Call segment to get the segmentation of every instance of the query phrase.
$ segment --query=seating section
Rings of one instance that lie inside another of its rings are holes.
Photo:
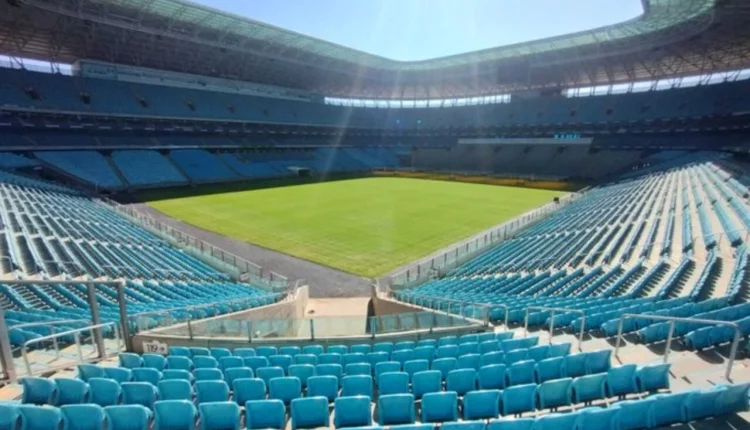
[[[111,156],[114,163],[125,178],[129,185],[133,186],[154,185],[177,185],[187,183],[187,180],[166,157],[156,151],[144,150],[130,150],[126,151],[113,151]]]
[[[101,153],[94,151],[48,151],[34,153],[37,158],[84,181],[103,189],[116,189],[123,188],[125,185],[118,176],[116,172]]]
[[[173,150],[170,156],[177,166],[194,182],[212,182],[229,181],[238,179],[238,175],[222,163],[220,159],[208,151],[197,149]]]
[[[192,430],[198,417],[202,428],[217,429],[240,428],[244,416],[245,429],[284,429],[289,421],[292,428],[345,428],[377,426],[397,429],[422,424],[493,429],[516,428],[592,429],[657,428],[667,425],[692,422],[750,410],[750,384],[720,385],[710,389],[675,392],[670,391],[668,364],[610,366],[611,349],[549,358],[552,347],[545,344],[547,354],[538,354],[531,346],[525,356],[538,356],[534,367],[558,358],[566,362],[561,377],[509,385],[492,377],[491,372],[476,372],[475,368],[450,369],[443,387],[440,370],[421,370],[409,375],[406,371],[422,360],[398,361],[398,351],[414,353],[420,348],[432,348],[433,355],[424,355],[434,369],[441,359],[436,347],[456,346],[471,349],[480,336],[496,343],[506,358],[517,349],[503,349],[535,343],[527,338],[511,339],[488,333],[423,340],[402,345],[389,343],[293,347],[262,346],[229,350],[223,348],[171,347],[168,356],[121,354],[119,367],[110,368],[89,364],[79,365],[77,379],[32,377],[22,378],[23,392],[20,401],[0,404],[4,422],[25,419],[43,426],[53,426],[70,416],[81,420],[76,426],[103,430],[102,423],[107,416],[110,428],[120,428],[128,418],[128,428],[147,430],[153,418],[155,428]],[[308,366],[311,370],[304,385],[295,372],[296,366]],[[393,363],[398,371],[378,374],[376,368]],[[215,377],[204,380],[200,371],[213,370]],[[323,361],[349,362],[343,372],[341,364],[319,364]],[[436,384],[420,376],[437,373]],[[272,363],[295,362],[285,369]],[[363,374],[354,364],[370,365]],[[338,366],[338,372],[331,373],[326,366]],[[239,369],[245,372],[240,378],[232,377]],[[489,364],[480,369],[492,368],[506,364]],[[558,412],[558,408],[572,408],[569,412]],[[509,371],[524,359],[507,367]]]
[[[169,245],[157,236],[133,224],[102,203],[66,188],[8,173],[0,173],[0,267],[0,274],[20,278],[101,280],[126,279],[125,298],[129,314],[221,302],[218,306],[186,312],[177,310],[171,317],[183,320],[189,316],[203,317],[274,303],[280,296],[250,285],[231,282],[229,277],[186,253]],[[0,281],[0,300],[9,324],[12,344],[19,345],[27,340],[49,334],[49,327],[11,329],[15,325],[46,320],[90,318],[87,287],[83,285],[8,285]],[[113,287],[96,285],[95,290],[103,322],[118,321],[117,293]],[[164,315],[139,320],[145,327],[157,324]]]
[[[750,207],[743,196],[746,189],[728,185],[731,175],[720,167],[722,158],[714,153],[689,153],[591,189],[555,213],[495,247],[436,278],[395,293],[397,299],[429,308],[495,321],[561,327],[576,331],[599,331],[608,336],[616,336],[622,314],[635,314],[700,318],[738,323],[741,337],[750,334],[750,308],[740,302],[747,300],[750,290],[747,266],[746,232],[750,227]],[[731,341],[734,331],[729,325],[708,327],[692,324],[677,324],[674,336],[690,336],[685,340],[696,349]],[[646,343],[662,341],[667,338],[669,323],[633,317],[624,321],[623,332],[637,332],[639,341]],[[540,307],[557,308],[553,318],[552,311]]]
[[[8,152],[2,152],[0,155],[0,168],[9,169],[14,169],[32,167],[39,165],[39,161],[28,157]]]

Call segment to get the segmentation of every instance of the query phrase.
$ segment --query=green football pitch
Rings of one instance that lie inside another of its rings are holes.
[[[198,227],[362,276],[371,277],[382,275],[403,265],[548,202],[562,193],[555,191],[453,182],[399,178],[367,178],[310,184],[169,198],[168,193],[148,203],[168,215]]]

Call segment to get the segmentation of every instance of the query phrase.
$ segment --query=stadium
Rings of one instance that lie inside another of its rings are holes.
[[[750,3],[740,0],[642,0],[642,14],[625,21],[578,32],[428,59],[395,60],[184,0],[7,0],[0,2],[0,110],[0,430],[203,430],[345,428],[409,430],[521,430],[750,429]]]

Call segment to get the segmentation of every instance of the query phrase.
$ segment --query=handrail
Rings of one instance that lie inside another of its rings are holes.
[[[72,319],[68,320],[42,321],[38,322],[21,324],[12,326],[11,329],[23,329],[25,328],[42,326],[46,327],[50,327],[52,334],[55,334],[54,326],[58,325],[83,322],[86,323],[91,324],[91,321],[86,319]],[[52,338],[56,356],[59,358],[59,345],[56,338]]]
[[[624,322],[626,319],[639,318],[663,321],[669,321],[669,330],[665,349],[664,360],[665,364],[668,360],[674,332],[674,327],[676,322],[682,322],[711,325],[725,325],[734,328],[734,337],[731,346],[727,369],[725,375],[726,379],[731,381],[730,377],[741,336],[741,330],[738,324],[728,321],[713,320],[694,318],[674,317],[646,314],[623,314],[619,320],[617,337],[615,351],[615,357],[619,357],[619,351],[621,343]]]
[[[175,311],[188,310],[208,308],[215,308],[221,305],[252,300],[254,297],[247,297],[245,298],[238,298],[222,301],[208,303],[204,304],[190,305],[181,307],[150,311],[143,312],[135,314],[129,316],[129,319],[148,316],[174,312]]]
[[[586,316],[585,311],[578,309],[554,307],[536,306],[531,306],[526,308],[525,315],[524,336],[526,336],[528,332],[528,327],[530,312],[532,310],[551,311],[549,330],[550,335],[549,339],[549,343],[552,344],[552,339],[554,335],[554,328],[555,324],[554,317],[556,311],[568,313],[568,312],[579,313],[582,315],[582,320],[581,329],[578,338],[578,345],[579,351],[582,351],[582,346],[585,329]]]
[[[420,294],[410,294],[410,296],[417,298],[422,298],[428,300],[432,302],[441,302],[454,303],[458,304],[462,307],[467,305],[469,306],[480,307],[485,309],[485,324],[489,323],[489,319],[491,307],[496,305],[489,304],[469,302],[457,300],[433,297]],[[504,305],[497,305],[498,307],[502,307],[506,308],[505,321],[505,326],[507,331],[508,313],[508,307]],[[416,301],[412,303],[408,301],[408,296],[406,302],[407,303],[417,305]],[[447,313],[452,313],[449,306]],[[465,316],[459,314],[460,317],[466,318]],[[442,311],[439,307],[435,310]]]
[[[28,349],[30,344],[39,343],[49,340],[53,340],[56,344],[58,337],[72,335],[74,336],[78,357],[81,363],[89,361],[84,359],[81,347],[80,332],[89,331],[93,339],[94,330],[101,329],[105,327],[112,326],[114,330],[115,339],[117,340],[117,353],[112,355],[118,355],[122,347],[122,341],[119,330],[118,323],[114,322],[109,322],[98,324],[40,337],[26,341],[22,347],[22,354],[27,373],[29,376],[33,374],[28,357]],[[100,353],[92,360],[97,360],[110,357],[103,351],[97,351]],[[94,341],[93,346],[94,344],[98,350],[99,346]],[[70,367],[70,364],[66,364],[62,367]],[[44,370],[49,372],[49,369]]]

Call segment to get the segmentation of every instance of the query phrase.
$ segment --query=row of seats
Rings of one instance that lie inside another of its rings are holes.
[[[750,384],[718,386],[712,389],[653,395],[644,399],[620,401],[607,407],[590,407],[566,413],[551,413],[532,418],[497,418],[501,416],[521,415],[526,410],[509,408],[529,395],[522,391],[523,386],[501,392],[497,390],[478,391],[467,394],[460,403],[456,392],[426,393],[419,403],[421,426],[416,425],[416,402],[411,394],[382,395],[378,400],[377,417],[373,420],[370,397],[364,396],[345,396],[335,399],[333,411],[335,428],[371,428],[373,421],[396,430],[429,430],[439,423],[442,429],[471,430],[512,430],[627,430],[659,427],[699,420],[748,410]],[[72,430],[148,430],[153,416],[155,430],[194,430],[199,418],[200,430],[237,430],[241,429],[242,407],[234,402],[222,401],[201,403],[196,407],[190,400],[160,400],[153,403],[153,411],[141,405],[122,405],[102,407],[94,404],[64,405],[60,407],[43,407],[10,403],[0,404],[0,423],[3,429],[20,428],[34,430],[65,428]],[[246,401],[244,405],[245,429],[286,429],[287,413],[293,430],[331,426],[328,398],[323,397],[294,398],[287,406],[279,399]]]

